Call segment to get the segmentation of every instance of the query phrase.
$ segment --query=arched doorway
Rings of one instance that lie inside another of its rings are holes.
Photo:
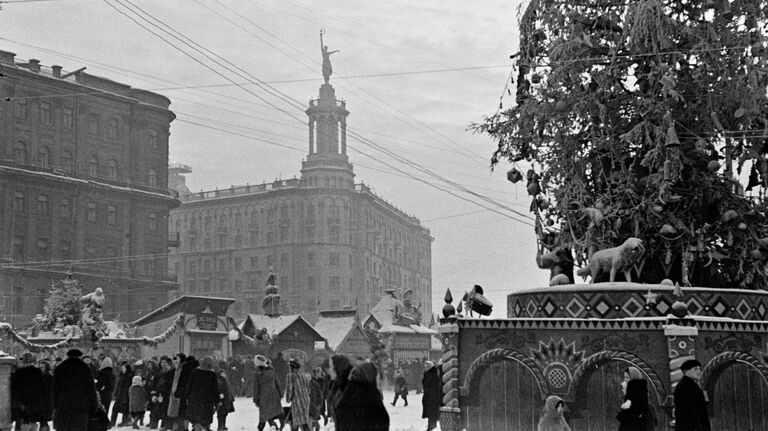
[[[733,431],[750,430],[768,430],[768,370],[766,366],[750,355],[738,352],[726,352],[715,357],[703,368],[702,383],[710,399],[710,422],[713,430]]]
[[[631,366],[635,366],[641,370],[645,376],[648,383],[648,399],[658,423],[655,430],[669,430],[668,421],[664,412],[659,406],[659,399],[664,397],[663,393],[659,395],[657,385],[662,385],[655,372],[637,358],[624,352],[603,352],[588,359],[576,372],[575,381],[576,387],[573,411],[570,415],[566,414],[572,429],[582,431],[611,431],[618,428],[617,414],[624,397],[621,390],[621,383],[624,378],[624,371]]]
[[[498,431],[535,429],[543,406],[542,395],[542,385],[543,379],[536,365],[521,354],[507,349],[495,349],[479,357],[471,366],[465,381],[468,392],[464,402],[467,406],[464,427],[468,430]]]

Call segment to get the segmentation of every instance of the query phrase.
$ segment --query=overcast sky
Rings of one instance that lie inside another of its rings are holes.
[[[342,51],[331,56],[334,74],[330,79],[338,97],[347,101],[349,129],[451,182],[446,183],[350,137],[348,154],[355,167],[356,181],[368,183],[378,195],[421,220],[432,232],[433,310],[439,312],[446,287],[457,297],[474,284],[482,285],[495,307],[493,316],[506,317],[506,294],[514,290],[547,285],[548,273],[535,267],[535,236],[529,220],[480,199],[477,194],[526,215],[530,200],[523,185],[506,182],[507,163],[490,172],[489,161],[496,144],[486,137],[471,134],[466,128],[497,109],[512,67],[509,55],[517,51],[517,20],[519,0],[487,0],[477,3],[455,0],[339,0],[335,1],[165,0],[56,0],[26,3],[0,2],[0,49],[14,51],[19,59],[37,58],[44,65],[60,64],[66,72],[86,66],[88,72],[169,96],[178,118],[171,126],[170,160],[192,166],[187,182],[192,191],[297,177],[307,149],[306,102],[316,96],[322,83],[319,32],[322,27],[328,49]],[[192,40],[179,41],[162,31],[177,31]],[[508,94],[501,100],[506,107],[514,101]],[[470,202],[478,202],[503,214],[499,214]],[[455,188],[458,184],[475,194]],[[172,46],[148,30],[176,45]]]

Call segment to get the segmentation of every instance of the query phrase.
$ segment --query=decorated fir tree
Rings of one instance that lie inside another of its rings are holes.
[[[506,160],[514,164],[508,175],[511,182],[526,181],[536,219],[536,231],[542,250],[567,249],[580,266],[597,250],[618,245],[631,236],[643,239],[647,252],[632,281],[656,283],[665,278],[700,286],[767,288],[768,228],[765,193],[768,182],[768,105],[768,54],[766,47],[768,1],[760,0],[578,0],[532,0],[519,17],[520,50],[516,58],[516,104],[485,119],[474,127],[499,142],[491,164]]]
[[[50,331],[72,325],[79,325],[81,318],[81,310],[80,299],[82,294],[78,280],[69,275],[64,280],[52,283],[48,296],[45,300],[42,314],[35,318],[34,324],[37,329],[43,331]]]

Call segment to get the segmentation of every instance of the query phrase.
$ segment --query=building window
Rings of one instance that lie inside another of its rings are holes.
[[[38,238],[36,243],[37,249],[37,259],[40,261],[47,261],[49,258],[49,243],[47,238]]]
[[[110,180],[112,180],[116,181],[118,178],[118,162],[113,159],[108,162],[108,176]]]
[[[73,109],[71,108],[64,108],[63,110],[63,114],[62,119],[63,127],[68,130],[72,130],[73,128]]]
[[[50,169],[50,149],[46,146],[42,146],[38,152],[38,165],[45,169]]]
[[[41,102],[39,105],[39,117],[40,123],[48,125],[52,124],[51,123],[51,107],[50,103],[46,102]]]
[[[307,279],[307,286],[308,290],[314,290],[317,288],[316,284],[316,280],[314,276],[309,276]]]
[[[98,170],[99,162],[98,157],[94,155],[90,158],[89,165],[89,176],[94,177],[98,176]]]
[[[340,228],[338,225],[334,225],[330,227],[329,237],[330,235],[329,241],[332,242],[336,243],[340,242]]]
[[[67,260],[71,259],[71,243],[68,241],[64,240],[60,242],[59,250],[60,248],[60,255],[61,259]]]
[[[110,225],[114,225],[116,224],[117,214],[117,208],[114,206],[110,205],[109,207],[108,205],[107,218],[107,223]]]
[[[114,118],[111,118],[108,124],[107,135],[109,139],[113,139],[113,140],[118,138],[118,120]]]
[[[156,131],[152,130],[148,131],[148,142],[149,150],[152,152],[159,152],[159,150],[158,135]]]
[[[258,268],[258,256],[251,256],[250,259],[250,269],[254,270]]]
[[[19,235],[14,235],[13,240],[13,259],[16,261],[24,261],[24,237]]]
[[[27,151],[26,144],[22,141],[17,141],[14,147],[14,158],[17,162],[26,163],[27,161]]]
[[[96,203],[89,202],[87,205],[88,205],[86,216],[86,220],[91,223],[95,223],[97,219],[97,210]]]
[[[16,99],[14,103],[14,110],[16,120],[27,121],[27,103],[25,99]]]
[[[288,277],[286,276],[281,276],[280,278],[280,282],[279,286],[280,286],[284,289],[289,288],[289,284]]]
[[[65,150],[62,154],[61,160],[62,164],[62,167],[65,172],[72,172],[73,170],[73,165],[72,154],[69,150]]]
[[[156,273],[156,262],[152,259],[150,259],[145,262],[145,273],[148,275],[155,275]]]
[[[307,266],[310,267],[314,267],[316,264],[315,253],[310,253],[307,253]]]
[[[205,260],[204,263],[204,271],[206,274],[210,274],[211,273],[212,263],[211,265],[211,260]]]
[[[22,191],[14,191],[14,210],[15,214],[20,215],[25,215],[26,211],[25,193]]]
[[[274,259],[272,255],[268,255],[267,258],[267,266],[268,268],[273,266],[274,264]]]
[[[227,259],[225,258],[221,258],[223,259],[219,259],[219,266],[218,271],[221,272],[226,272],[227,270]]]
[[[340,288],[340,277],[338,276],[333,276],[329,277],[329,287],[331,291],[338,291]]]
[[[47,195],[40,194],[42,195],[38,195],[37,206],[37,211],[38,215],[45,216],[49,216],[50,214],[49,200]]]
[[[118,251],[117,248],[113,247],[108,247],[107,250],[108,263],[106,264],[113,270],[117,270],[119,266],[119,260],[117,259],[118,255]]]
[[[149,169],[148,176],[148,185],[151,187],[157,187],[157,171],[154,169]]]
[[[98,126],[99,120],[98,115],[94,114],[93,114],[89,116],[89,119],[88,128],[90,136],[94,137],[98,136]]]
[[[156,231],[158,227],[157,219],[157,215],[155,213],[151,213],[149,214],[148,223],[148,227],[150,231]]]
[[[212,241],[210,237],[208,237],[204,239],[204,250],[211,250],[212,248]]]
[[[238,271],[242,270],[242,259],[241,257],[237,257],[235,258],[234,259],[234,270]]]
[[[281,268],[285,269],[288,268],[288,254],[286,253],[282,253],[280,257],[280,262]]]
[[[340,262],[340,254],[337,252],[330,252],[329,255],[329,266],[334,267],[338,267]]]
[[[62,198],[60,204],[60,216],[64,218],[71,218],[72,216],[71,201],[67,198]]]

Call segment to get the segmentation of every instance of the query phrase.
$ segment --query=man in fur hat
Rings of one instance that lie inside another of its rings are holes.
[[[675,431],[711,431],[707,410],[707,405],[704,393],[699,386],[698,381],[701,377],[701,363],[697,360],[693,359],[684,362],[681,366],[683,376],[677,384],[674,393],[675,415]]]

